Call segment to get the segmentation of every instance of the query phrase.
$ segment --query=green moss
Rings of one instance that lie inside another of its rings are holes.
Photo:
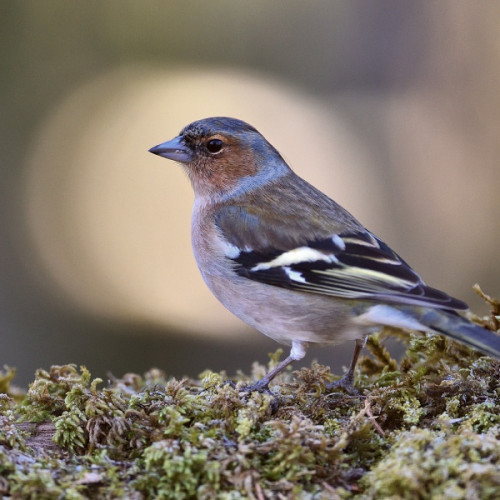
[[[103,386],[101,379],[93,379],[87,368],[68,365],[39,370],[25,395],[11,387],[14,370],[7,368],[0,374],[0,496],[18,498],[173,498],[178,499],[301,498],[496,498],[500,497],[500,363],[436,335],[419,335],[387,330],[369,340],[368,355],[361,359],[356,373],[359,396],[325,390],[334,377],[328,368],[313,361],[310,367],[280,375],[272,388],[274,394],[246,393],[242,386],[258,379],[279,361],[281,350],[271,355],[268,367],[255,363],[249,376],[239,372],[235,385],[226,383],[227,374],[205,371],[197,380],[171,378],[155,368],[142,375],[128,374]],[[403,358],[397,363],[382,344],[385,336],[396,335],[408,348]],[[498,313],[482,323],[491,325]]]
[[[479,498],[483,500],[498,498],[500,490],[500,426],[490,428],[486,433],[480,435],[466,428],[458,430],[447,429],[439,431],[413,428],[408,431],[395,433],[392,439],[393,445],[390,451],[360,482],[367,487],[365,493],[368,498],[437,499],[443,498],[454,499]]]

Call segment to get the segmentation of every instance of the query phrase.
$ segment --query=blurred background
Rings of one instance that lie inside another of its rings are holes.
[[[230,0],[198,1],[1,1],[0,6],[0,146],[1,155],[0,208],[0,363],[18,367],[17,384],[27,385],[37,368],[70,362],[87,365],[94,375],[104,376],[159,367],[171,375],[196,375],[205,368],[249,371],[253,360],[263,361],[278,345],[240,323],[211,297],[198,274],[190,249],[189,222],[193,196],[188,180],[177,165],[147,153],[147,149],[176,135],[185,124],[206,116],[223,115],[241,118],[258,128],[300,174],[337,200],[413,265],[428,283],[468,301],[474,311],[484,315],[486,308],[470,289],[477,281],[487,293],[500,297],[500,138],[500,2],[367,0],[268,1],[236,2]],[[337,372],[349,361],[353,345],[312,349],[305,363],[316,357]]]

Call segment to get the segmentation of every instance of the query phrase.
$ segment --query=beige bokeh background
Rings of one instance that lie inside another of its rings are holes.
[[[285,11],[267,3],[190,2],[98,3],[31,2],[4,4],[2,62],[4,66],[0,128],[3,154],[0,325],[3,345],[0,362],[18,366],[22,383],[29,379],[34,369],[54,363],[76,362],[88,365],[94,373],[139,371],[155,365],[175,375],[195,374],[205,368],[249,369],[252,359],[263,360],[275,344],[240,324],[212,298],[199,277],[190,249],[189,222],[193,193],[180,167],[147,153],[149,147],[172,137],[187,123],[206,116],[225,115],[244,119],[259,129],[280,151],[298,173],[340,202],[409,261],[430,284],[467,300],[478,313],[486,310],[471,292],[472,283],[479,282],[488,293],[500,295],[499,248],[500,126],[500,4],[448,2],[346,2],[318,2],[306,10],[301,2],[287,2]],[[317,349],[311,355],[340,368],[352,347]]]

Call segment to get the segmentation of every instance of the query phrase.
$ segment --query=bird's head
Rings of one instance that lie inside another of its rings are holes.
[[[243,189],[250,190],[268,179],[279,177],[290,170],[276,149],[252,126],[240,120],[226,117],[215,117],[200,120],[187,125],[177,137],[151,148],[150,152],[181,163],[189,175],[196,195],[203,196],[220,197]]]

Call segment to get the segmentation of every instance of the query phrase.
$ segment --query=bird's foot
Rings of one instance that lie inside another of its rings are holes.
[[[245,392],[250,394],[252,392],[266,393],[270,395],[273,395],[269,388],[268,384],[269,382],[263,379],[262,379],[253,384],[240,387],[239,389],[241,392]],[[236,389],[238,385],[234,381],[230,380],[225,380],[222,385],[229,385],[231,388]]]
[[[272,395],[273,395],[269,388],[268,381],[264,379],[262,379],[251,385],[245,386],[242,389],[242,390],[249,393],[254,392],[266,393]]]
[[[337,389],[342,389],[346,392],[351,395],[359,395],[359,391],[354,387],[354,375],[350,372],[345,373],[340,379],[325,385],[326,392]]]

